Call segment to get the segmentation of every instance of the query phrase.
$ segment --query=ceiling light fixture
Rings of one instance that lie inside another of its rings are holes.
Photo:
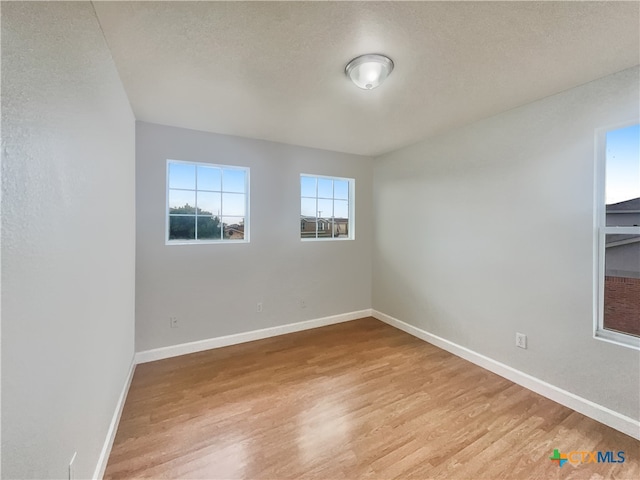
[[[367,54],[355,58],[348,63],[345,68],[345,73],[353,82],[357,86],[362,89],[371,90],[381,85],[394,68],[394,64],[392,60],[384,55],[376,54]]]

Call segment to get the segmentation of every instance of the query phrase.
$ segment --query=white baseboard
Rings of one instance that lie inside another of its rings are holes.
[[[579,396],[497,361],[452,342],[378,311],[373,310],[372,314],[375,318],[403,331],[434,345],[526,388],[608,426],[639,440],[640,440],[640,422],[636,420]]]
[[[310,329],[354,320],[372,315],[371,309],[357,311],[299,322],[257,330],[207,339],[160,348],[138,352],[135,358],[137,364],[149,362],[221,347],[243,343]]]
[[[126,380],[117,403],[105,440],[96,468],[93,475],[93,480],[100,480],[103,478],[107,465],[110,453],[112,448],[123,409],[136,366],[135,356],[132,361],[128,376]]]

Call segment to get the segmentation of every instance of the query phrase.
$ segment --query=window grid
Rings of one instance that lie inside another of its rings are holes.
[[[239,239],[231,239],[225,238],[225,218],[242,218],[243,234],[241,240],[248,242],[249,168],[214,164],[168,160],[167,165],[167,236],[166,240],[167,244],[201,243],[238,243]],[[194,188],[171,187],[171,165],[185,165],[194,167]],[[194,213],[172,213],[170,204],[171,192],[189,192],[194,194]],[[193,218],[194,238],[171,238],[171,218]],[[219,171],[220,177],[219,184],[221,189],[199,188],[200,174],[200,168],[205,168]],[[225,194],[243,196],[243,214],[235,214],[225,215]],[[215,219],[219,222],[218,228],[218,236],[200,238],[199,232],[199,220],[208,218]],[[243,172],[243,186],[242,191],[236,191],[225,188],[225,170]],[[203,214],[206,210],[202,209],[199,197],[201,193],[219,194],[219,208],[217,212],[208,212],[211,214]]]
[[[353,190],[354,180],[349,178],[316,176],[301,174],[301,200],[310,200],[314,202],[314,215],[306,215],[301,207],[301,240],[340,240],[353,239]],[[336,219],[336,201],[345,203],[346,209],[345,217],[339,217],[346,220],[345,228],[346,232],[340,232],[340,226]],[[315,227],[313,233],[314,237],[305,237],[305,221],[304,217],[314,218]],[[314,183],[314,196],[304,195],[303,179],[313,179]],[[347,187],[346,198],[336,198],[336,182],[344,182]],[[331,196],[321,195],[320,190],[320,180],[331,181]],[[320,211],[320,201],[331,201],[331,208],[329,216],[323,215],[324,210]],[[329,229],[330,235],[323,234]],[[344,237],[340,238],[340,233],[344,233]]]

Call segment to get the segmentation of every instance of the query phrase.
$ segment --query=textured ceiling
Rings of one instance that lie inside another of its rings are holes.
[[[378,155],[454,127],[513,108],[640,63],[640,2],[243,2],[93,2],[137,119],[150,122],[366,155]],[[354,57],[366,53],[384,53],[393,59],[396,68],[383,86],[371,92],[358,89],[344,75],[344,65]]]

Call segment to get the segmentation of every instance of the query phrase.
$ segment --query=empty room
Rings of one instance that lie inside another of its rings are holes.
[[[415,2],[1,1],[1,23],[1,439],[0,478],[5,479],[544,479],[640,479],[640,2],[468,1]]]

